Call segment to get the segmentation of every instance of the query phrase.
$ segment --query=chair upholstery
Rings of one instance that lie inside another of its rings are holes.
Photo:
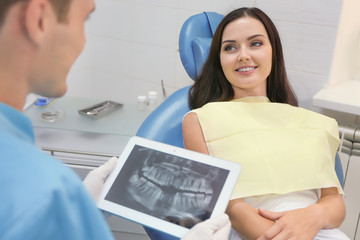
[[[194,80],[199,73],[208,55],[212,39],[216,29],[223,17],[224,16],[213,12],[206,12],[192,16],[184,23],[179,36],[179,48],[181,60],[185,69],[190,77]],[[188,94],[190,85],[177,91],[170,96],[156,109],[147,117],[139,129],[136,135],[142,137],[180,147],[183,147],[182,124],[183,117],[190,109],[188,103]],[[176,240],[178,238],[156,230],[144,227],[146,232],[152,240]],[[343,182],[343,173],[339,157],[337,154],[336,159],[336,170],[341,183]]]
[[[344,187],[344,177],[343,170],[340,158],[338,153],[336,154],[335,163],[335,171],[336,169],[337,176],[340,182],[342,187]]]
[[[190,110],[188,103],[188,93],[191,86],[187,86],[177,91],[170,96],[156,109],[148,116],[140,127],[136,135],[142,137],[169,144],[174,145],[179,147],[183,147],[182,125],[183,116]],[[223,16],[213,12],[206,12],[192,16],[184,23],[179,36],[179,48],[181,60],[185,69],[190,77],[194,80],[201,69],[208,55],[213,35]],[[179,238],[145,227],[144,227],[146,232],[152,240],[175,240]]]
[[[190,77],[194,80],[200,72],[203,65],[208,55],[212,39],[218,25],[224,16],[220,14],[213,12],[205,12],[203,13],[194,15],[185,21],[182,28],[180,32],[179,41],[179,45],[180,57],[184,67]]]

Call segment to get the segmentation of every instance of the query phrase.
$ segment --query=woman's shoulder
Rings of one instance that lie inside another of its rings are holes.
[[[183,119],[183,123],[186,122],[191,122],[197,120],[197,115],[195,110],[192,110],[188,112],[184,115]]]

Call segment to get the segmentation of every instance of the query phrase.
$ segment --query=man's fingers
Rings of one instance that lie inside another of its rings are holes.
[[[116,157],[112,157],[105,163],[94,170],[100,174],[101,174],[101,178],[105,180],[108,176],[115,168],[118,161],[118,158]]]

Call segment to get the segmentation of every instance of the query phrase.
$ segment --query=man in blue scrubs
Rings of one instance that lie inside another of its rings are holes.
[[[0,165],[0,239],[34,239],[38,240],[49,239],[74,239],[78,240],[87,239],[113,239],[112,235],[101,214],[82,182],[73,172],[60,162],[43,153],[34,146],[34,134],[30,120],[21,113],[27,94],[32,92],[47,97],[60,97],[67,91],[66,78],[70,68],[82,50],[85,42],[84,27],[85,20],[94,9],[94,0],[0,0]],[[196,225],[184,239],[226,239],[229,227],[229,221],[227,215],[223,215],[218,218]],[[99,167],[84,183],[94,198],[101,189],[102,183],[113,167],[116,159],[112,159],[105,166]]]

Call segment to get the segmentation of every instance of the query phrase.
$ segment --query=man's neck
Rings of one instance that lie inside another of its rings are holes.
[[[0,102],[2,102],[21,111],[23,110],[23,107],[25,103],[26,97],[28,93],[27,92],[22,86],[22,85],[11,84],[10,86],[9,81],[10,80],[2,78],[1,71],[0,73]]]
[[[27,53],[26,45],[18,43],[23,40],[18,36],[9,34],[11,36],[6,38],[3,31],[7,31],[9,32],[9,30],[5,28],[0,33],[0,101],[17,109],[22,111],[24,106],[29,89],[28,84],[28,66],[31,61],[31,56],[29,57]]]
[[[2,55],[1,52],[2,50],[0,46],[0,101],[17,109],[22,111],[29,89],[28,88],[27,78],[26,74],[27,74],[26,66],[22,64],[21,56],[17,56]],[[3,53],[7,51],[5,50]]]

